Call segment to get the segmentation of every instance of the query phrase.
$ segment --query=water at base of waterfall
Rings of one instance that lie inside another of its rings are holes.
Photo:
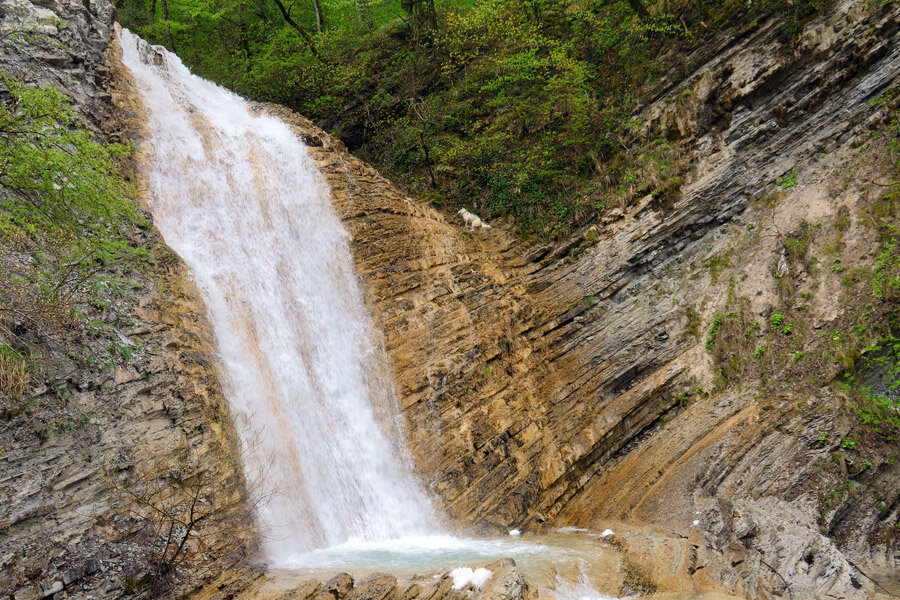
[[[517,560],[533,558],[539,560],[547,555],[548,546],[500,539],[479,540],[441,535],[408,537],[378,541],[353,540],[331,547],[293,555],[273,567],[278,568],[304,570],[312,572],[351,570],[382,571],[404,573],[436,570],[451,565],[468,565],[476,563],[480,566],[502,557],[511,557]]]
[[[531,586],[541,592],[542,597],[560,600],[612,600],[616,598],[615,573],[620,569],[623,556],[614,543],[605,542],[599,534],[572,528],[565,528],[548,534],[474,539],[441,535],[410,537],[377,542],[354,540],[332,547],[295,555],[272,567],[267,585],[272,589],[287,590],[312,577],[324,582],[340,572],[350,573],[358,580],[372,573],[389,573],[402,580],[404,576],[417,579],[435,578],[461,567],[482,568],[501,558],[512,558]],[[662,594],[654,597],[670,600],[736,600],[733,596],[710,594]]]
[[[531,585],[558,588],[560,600],[604,600],[613,597],[598,593],[591,585],[591,573],[614,567],[615,558],[596,546],[596,536],[550,534],[522,539],[512,536],[478,539],[439,535],[408,537],[382,541],[351,540],[339,545],[292,556],[280,564],[271,565],[276,578],[314,577],[323,581],[340,572],[348,572],[359,578],[370,573],[390,573],[398,577],[433,573],[434,577],[461,567],[484,568],[500,558],[512,558]]]

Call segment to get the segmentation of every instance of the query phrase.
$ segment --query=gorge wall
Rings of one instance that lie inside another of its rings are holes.
[[[153,585],[174,555],[163,546],[170,531],[177,540],[185,500],[196,493],[208,518],[197,524],[187,552],[176,559],[187,590],[213,559],[220,569],[245,557],[255,545],[246,505],[236,439],[213,364],[212,338],[205,319],[205,312],[182,264],[164,245],[152,227],[134,227],[128,243],[146,246],[151,269],[110,261],[95,273],[96,287],[73,306],[82,316],[59,330],[39,331],[15,311],[0,311],[0,342],[30,353],[30,374],[23,397],[0,396],[0,594],[20,600],[68,596],[118,597],[125,593],[159,593]],[[1,3],[0,69],[6,75],[62,91],[72,99],[72,107],[102,139],[128,142],[140,138],[139,108],[130,97],[111,37],[114,8],[106,1],[34,3],[12,0]],[[39,260],[39,249],[0,238],[0,284],[8,286],[28,264]],[[126,164],[122,168],[140,185],[138,174]],[[24,314],[32,307],[16,306]]]
[[[618,520],[655,527],[667,538],[630,538],[636,561],[669,590],[716,586],[758,598],[785,593],[781,575],[791,582],[794,597],[865,597],[864,581],[847,559],[881,568],[896,563],[900,479],[894,446],[858,429],[845,392],[830,384],[849,365],[839,346],[872,302],[863,289],[878,252],[872,211],[895,211],[881,202],[889,107],[870,102],[898,85],[900,4],[842,1],[805,27],[799,38],[785,45],[774,22],[765,22],[691,55],[640,113],[640,140],[663,140],[685,165],[683,176],[627,205],[612,207],[588,228],[561,242],[534,244],[518,239],[499,222],[491,229],[467,233],[460,220],[410,198],[312,123],[277,106],[258,106],[285,118],[306,141],[333,190],[335,205],[351,236],[356,265],[370,310],[382,330],[418,471],[457,525],[489,532],[566,525],[599,527]],[[137,552],[127,500],[110,492],[109,472],[152,472],[153,458],[187,448],[199,464],[231,454],[226,412],[214,373],[203,314],[177,261],[160,249],[162,283],[153,276],[128,274],[142,286],[95,314],[113,328],[96,337],[80,330],[44,345],[53,370],[30,391],[43,412],[25,412],[2,423],[0,589],[22,600],[64,590],[120,595],[127,579],[141,580],[127,557]],[[103,63],[112,10],[108,2],[39,4],[6,0],[3,23],[63,19],[45,34],[65,38],[33,51],[4,41],[3,68],[35,82],[60,86],[74,97],[79,111],[114,139],[132,139],[141,125],[121,72]],[[131,350],[94,373],[67,360],[61,348],[74,343],[99,353],[114,342]],[[224,532],[196,554],[222,555]],[[241,483],[233,472],[223,475],[235,494]],[[787,252],[790,240],[805,240],[805,250]],[[156,241],[150,230],[134,235]]]
[[[656,524],[683,539],[678,549],[658,549],[649,567],[660,577],[678,575],[682,589],[710,580],[752,597],[784,592],[780,574],[792,580],[793,593],[816,598],[831,590],[862,598],[861,577],[830,544],[833,538],[857,561],[888,568],[897,559],[898,469],[890,442],[868,437],[851,457],[844,450],[855,445],[847,399],[830,384],[844,369],[829,341],[852,329],[868,281],[847,281],[846,272],[872,267],[878,237],[869,215],[885,191],[871,182],[882,176],[887,108],[872,101],[898,84],[900,11],[896,5],[840,1],[788,45],[780,39],[777,22],[763,23],[690,57],[639,115],[644,139],[666,139],[688,166],[674,191],[650,190],[633,206],[613,207],[592,226],[563,243],[529,245],[504,232],[503,226],[467,233],[461,221],[410,199],[309,122],[277,107],[265,107],[291,122],[311,147],[335,194],[334,202],[352,237],[355,260],[372,311],[383,331],[419,471],[457,524],[475,523],[487,532],[552,525],[598,526],[613,520]],[[732,316],[740,321],[742,342],[709,341],[707,332]],[[800,231],[810,238],[801,257],[785,251]],[[785,334],[769,324],[789,320]]]

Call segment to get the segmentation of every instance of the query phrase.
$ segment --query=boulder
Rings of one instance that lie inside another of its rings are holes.
[[[298,586],[286,592],[281,597],[280,595],[279,600],[309,600],[312,598],[323,595],[331,595],[329,594],[321,594],[319,593],[322,587],[320,582],[314,579],[310,579],[302,583]]]
[[[376,574],[367,578],[361,582],[347,595],[346,600],[386,600],[392,597],[397,591],[397,580],[394,576],[382,574]]]
[[[323,589],[334,598],[339,600],[347,596],[348,593],[353,589],[354,581],[351,575],[347,573],[340,573],[329,580],[324,584]]]

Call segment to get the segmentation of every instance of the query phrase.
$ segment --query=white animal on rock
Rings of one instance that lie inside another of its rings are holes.
[[[456,213],[462,216],[467,227],[473,231],[478,228],[488,229],[492,227],[484,222],[476,215],[470,212],[466,208],[462,208]]]

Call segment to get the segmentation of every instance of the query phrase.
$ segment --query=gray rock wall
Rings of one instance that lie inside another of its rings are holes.
[[[124,272],[113,264],[100,274],[120,283],[97,290],[93,303],[78,306],[84,317],[66,331],[39,335],[14,318],[4,322],[20,340],[31,345],[37,364],[23,401],[4,402],[0,416],[0,596],[21,599],[85,595],[109,599],[126,594],[159,592],[151,578],[168,521],[148,507],[150,498],[172,508],[171,490],[188,489],[205,476],[211,483],[202,489],[211,523],[191,538],[178,570],[176,591],[201,577],[215,560],[221,569],[250,552],[255,540],[242,497],[244,484],[227,409],[214,369],[211,336],[205,323],[205,309],[193,292],[180,263],[152,229],[135,229],[132,242],[146,244],[157,263],[152,271]],[[123,74],[109,53],[114,7],[108,0],[52,0],[48,2],[0,1],[0,71],[33,84],[54,87],[73,99],[73,107],[100,137],[138,139],[141,126],[127,92],[118,90],[119,109],[111,100]],[[137,481],[136,488],[123,488],[125,480]]]
[[[27,0],[2,0],[0,7],[0,71],[21,78],[27,82],[55,87],[72,98],[79,112],[96,124],[109,96],[104,90],[103,79],[106,69],[103,63],[103,54],[108,46],[115,9],[109,0],[50,0],[46,2],[31,2]]]

